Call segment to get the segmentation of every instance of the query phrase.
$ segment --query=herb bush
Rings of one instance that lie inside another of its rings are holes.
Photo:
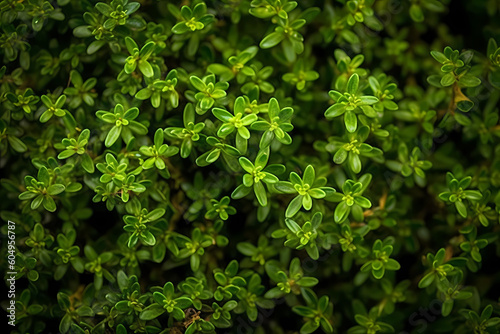
[[[16,271],[14,333],[351,333],[499,333],[499,301],[500,130],[498,106],[500,95],[499,1],[473,1],[273,0],[173,1],[1,0],[0,141],[2,176],[2,272]],[[8,236],[8,220],[15,223],[15,247]],[[3,310],[10,305],[3,295]]]

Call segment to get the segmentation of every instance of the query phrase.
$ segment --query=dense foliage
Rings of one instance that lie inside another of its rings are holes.
[[[315,333],[499,333],[500,239],[500,130],[499,117],[500,81],[500,3],[496,0],[469,1],[431,0],[394,1],[390,0],[217,0],[211,1],[105,0],[1,0],[0,5],[0,105],[1,196],[2,272],[15,262],[16,282],[14,333]],[[15,243],[11,241],[9,220],[15,223]],[[4,311],[10,304],[2,296]]]

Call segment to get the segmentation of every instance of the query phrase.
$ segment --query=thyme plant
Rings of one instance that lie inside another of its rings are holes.
[[[0,0],[0,114],[2,271],[9,287],[15,279],[15,294],[1,297],[11,333],[116,334],[275,333],[499,333],[500,189],[500,26],[498,1],[282,0]]]

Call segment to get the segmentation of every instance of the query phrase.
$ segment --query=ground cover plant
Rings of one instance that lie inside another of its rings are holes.
[[[0,115],[2,272],[8,289],[1,301],[10,333],[189,333],[498,333],[500,329],[500,113],[500,3],[496,0],[379,0],[252,0],[176,1],[2,0],[0,4]]]

